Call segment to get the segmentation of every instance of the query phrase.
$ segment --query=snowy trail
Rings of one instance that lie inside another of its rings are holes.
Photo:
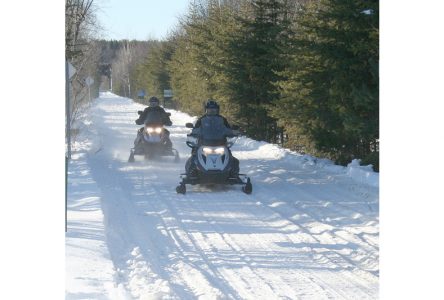
[[[134,164],[126,163],[138,126],[133,123],[142,106],[127,99],[107,93],[98,98],[90,111],[86,130],[91,144],[84,160],[90,171],[91,180],[97,187],[103,219],[104,240],[114,269],[112,282],[120,294],[115,299],[378,299],[379,262],[379,211],[378,188],[355,181],[347,173],[270,145],[243,138],[233,148],[233,154],[240,159],[241,172],[246,173],[253,179],[253,195],[242,194],[239,186],[217,187],[211,191],[204,187],[189,186],[186,196],[176,194],[175,189],[190,151],[185,144],[187,129],[184,124],[195,119],[171,109],[173,126],[169,128],[174,147],[179,150],[182,160],[177,164],[170,160],[146,162],[139,156]],[[68,229],[78,220],[68,220]],[[69,297],[77,299],[72,291]]]

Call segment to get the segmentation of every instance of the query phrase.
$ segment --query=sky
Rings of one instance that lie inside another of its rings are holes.
[[[100,22],[104,29],[103,38],[108,39],[135,39],[139,40],[154,39],[162,39],[166,38],[168,34],[178,23],[178,17],[186,13],[190,0],[96,0],[96,4],[99,9],[97,13]]]

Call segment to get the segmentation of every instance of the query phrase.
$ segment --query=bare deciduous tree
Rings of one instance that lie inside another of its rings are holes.
[[[65,0],[65,52],[66,60],[76,67],[76,72],[70,81],[70,86],[69,90],[70,94],[69,115],[66,116],[69,123],[70,129],[77,122],[82,111],[88,105],[89,93],[88,87],[85,83],[85,78],[89,76],[93,78],[97,78],[97,66],[99,59],[99,50],[94,40],[101,28],[97,21],[95,13],[96,8],[93,4],[94,0]]]
[[[123,89],[123,95],[127,97],[131,97],[130,72],[130,67],[132,60],[133,44],[128,41],[124,41],[122,47],[118,51],[116,55],[116,59],[112,62],[112,67],[113,73],[112,71],[113,82],[117,83],[117,85]]]

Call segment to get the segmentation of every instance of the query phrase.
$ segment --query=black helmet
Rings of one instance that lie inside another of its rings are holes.
[[[219,114],[219,106],[216,101],[209,99],[206,104],[205,106],[205,110],[206,114],[211,115],[215,115]]]
[[[158,106],[160,101],[159,100],[157,97],[154,96],[150,98],[149,101],[149,105],[150,107],[154,107]]]

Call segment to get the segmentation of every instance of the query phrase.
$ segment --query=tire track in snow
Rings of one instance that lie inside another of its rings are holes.
[[[207,288],[201,293],[210,291],[216,287],[212,294],[214,299],[224,297],[234,298],[237,293],[224,279],[216,268],[205,254],[202,248],[199,247],[197,242],[188,231],[177,212],[176,208],[172,205],[173,197],[167,195],[164,197],[157,197],[153,200],[162,208],[163,214],[162,218],[165,229],[170,238],[176,242],[177,249],[181,254],[181,260],[186,261],[189,266],[200,274],[203,278],[199,279],[201,284],[203,280],[207,282]],[[200,282],[188,282],[188,285],[194,290],[201,290],[203,289],[195,284]],[[161,190],[152,186],[150,189],[155,191],[158,196],[165,194],[165,189]],[[192,253],[194,253],[194,262],[190,254],[186,254],[185,251]],[[197,266],[199,262],[204,262],[204,266]],[[192,247],[193,249],[186,250],[184,249]],[[226,293],[222,295],[221,290]],[[167,193],[171,193],[169,190]],[[163,200],[159,201],[160,198]]]
[[[323,281],[319,279],[317,279],[314,283],[324,282],[325,283],[319,287],[323,289],[327,292],[327,295],[332,295],[336,294],[338,296],[340,295],[342,297],[347,298],[347,295],[344,295],[340,293],[333,288],[328,285]],[[242,249],[242,248],[238,246],[237,249],[222,235],[222,237],[227,244],[234,250],[235,250],[235,253],[241,253],[241,255],[243,251],[238,251]],[[169,219],[175,219],[180,220],[180,218],[175,209],[171,207],[171,204],[169,207],[169,211],[173,211],[172,216],[173,214],[173,218],[169,217]],[[208,194],[208,202],[213,201],[218,196],[214,194]],[[161,198],[162,190],[164,194],[164,190],[161,189],[160,192],[157,189],[155,199]],[[199,254],[202,254],[202,248],[198,247],[196,242],[192,243],[194,244],[195,248]],[[186,228],[187,227],[183,225],[178,227],[182,228],[184,230],[190,239],[194,239],[193,238],[189,236],[188,231],[190,231]],[[201,211],[200,209],[196,209],[194,206],[193,209],[197,211]],[[317,277],[312,275],[307,277],[311,278],[315,277]],[[334,277],[338,275],[333,275],[329,277]],[[269,225],[268,224],[264,224],[264,227]],[[244,257],[244,262],[248,262],[247,261]],[[189,204],[187,200],[184,202]],[[344,286],[348,286],[345,282]],[[360,298],[364,299],[367,297],[362,297]],[[270,206],[265,208],[270,209]],[[170,199],[167,197],[163,199]],[[166,224],[165,227],[169,227]],[[275,214],[276,212],[272,210]],[[208,262],[208,258],[206,261]],[[237,224],[241,225],[240,223]],[[251,259],[248,260],[252,261]]]
[[[115,136],[112,131],[115,129],[109,129],[108,127],[100,126],[101,125],[97,126],[101,129],[101,135],[110,136]],[[133,185],[132,183],[127,181],[126,186],[122,189],[127,192],[127,198],[130,199],[132,194],[128,191],[132,190]],[[123,187],[124,178],[121,176],[120,180],[115,180],[115,185],[119,185],[119,184]],[[191,282],[191,286],[189,281],[188,282],[192,289],[196,290],[203,290],[197,286],[196,285],[195,283]],[[164,224],[166,230],[168,228],[166,223],[165,222],[165,217],[160,216]],[[100,114],[96,114],[96,118],[101,118],[102,114],[98,113]],[[176,268],[176,270],[172,273],[176,274],[181,271]],[[169,268],[168,267],[165,263],[163,266],[165,270]],[[160,255],[156,256],[159,257],[161,262],[164,259]],[[169,190],[168,187],[164,186],[162,190]],[[181,277],[186,278],[186,276],[191,274],[182,274],[183,276]],[[134,211],[131,213],[134,215],[137,209],[133,208]],[[144,249],[140,244],[138,249]],[[207,291],[207,292],[212,291],[210,287]],[[137,228],[133,228],[132,231],[136,231]],[[145,249],[146,250],[141,252],[150,252]],[[164,166],[160,165],[160,169]],[[113,170],[117,170],[116,166]],[[131,201],[127,201],[128,205]],[[133,222],[132,223],[137,226],[137,224]],[[192,297],[188,297],[188,298],[193,299]],[[117,144],[121,144],[121,142],[119,143],[115,143]],[[149,191],[145,191],[146,194]],[[160,197],[160,193],[156,193],[159,195]],[[176,279],[178,277],[174,275]],[[179,239],[176,239],[176,243],[177,241]],[[200,284],[198,283],[197,283],[198,286]],[[172,275],[170,274],[170,276],[174,276]],[[163,172],[164,170],[160,171]],[[168,183],[167,181],[164,182]],[[107,110],[107,108],[104,109]],[[147,255],[144,256],[147,257]],[[183,298],[183,293],[182,296]]]
[[[245,253],[241,247],[232,241],[230,243],[229,239],[231,240],[229,235],[225,235],[220,232],[225,232],[221,227],[216,225],[212,225],[214,222],[211,220],[208,221],[207,222],[210,229],[217,229],[213,231],[218,234],[221,240],[223,240],[228,247],[232,250],[232,253],[236,253],[239,257],[239,258],[254,276],[258,278],[261,282],[260,286],[268,286],[271,292],[273,292],[273,289],[269,282],[262,277],[256,272],[252,269],[251,260]],[[195,211],[199,211],[202,216],[203,211],[190,203],[194,203],[194,201],[188,201],[188,199],[185,199],[184,203],[186,203],[188,207]],[[216,196],[213,195],[213,197],[209,197],[208,202],[216,200]],[[202,247],[198,246],[195,240],[196,247],[201,249],[200,253],[201,252],[205,252]],[[207,244],[208,248],[212,248],[208,243]],[[188,228],[186,228],[188,232],[192,231]],[[216,257],[218,256],[214,253],[211,253]],[[239,278],[240,279],[245,282],[245,279]],[[242,299],[240,296],[236,299]],[[263,297],[265,296],[262,294],[260,295]],[[204,254],[207,256],[208,257],[208,254]],[[223,276],[221,274],[220,278]],[[209,258],[206,260],[209,261]],[[204,242],[204,240],[200,240]]]
[[[95,178],[105,195],[102,205],[106,224],[107,240],[113,261],[121,276],[116,280],[124,280],[128,289],[136,296],[149,295],[167,297],[175,299],[193,299],[195,295],[190,293],[180,285],[171,284],[173,289],[171,292],[157,281],[157,277],[161,278],[161,283],[173,282],[170,276],[166,271],[161,259],[147,260],[151,256],[162,258],[161,253],[157,250],[156,241],[147,236],[143,226],[144,222],[137,222],[140,218],[137,208],[133,204],[134,200],[132,196],[133,183],[128,181],[118,169],[120,165],[116,160],[112,160],[110,154],[116,144],[120,145],[127,142],[121,140],[125,138],[115,134],[115,129],[101,125],[105,122],[102,111],[108,111],[109,107],[101,108],[95,114],[97,133],[98,137],[107,137],[102,144],[105,150],[90,158],[90,162],[96,174]],[[141,274],[148,278],[152,278],[151,282],[145,280]],[[159,239],[159,234],[154,230],[155,237]],[[105,142],[115,143],[105,145]],[[114,139],[108,137],[119,137]],[[112,156],[116,156],[115,152]]]
[[[323,298],[368,299],[369,295],[375,297],[375,291],[366,289],[364,279],[364,285],[359,284],[356,272],[340,271],[342,267],[356,266],[357,262],[345,260],[349,254],[342,254],[341,264],[330,260],[325,256],[319,255],[311,257],[288,246],[300,242],[299,233],[288,233],[288,226],[299,227],[309,231],[304,234],[313,238],[320,235],[309,226],[305,228],[278,207],[270,207],[272,203],[266,198],[270,193],[262,193],[258,175],[255,190],[251,196],[239,195],[231,198],[232,191],[192,195],[191,193],[179,198],[174,194],[174,187],[180,173],[167,165],[150,167],[146,166],[127,172],[120,171],[118,166],[125,166],[123,162],[112,162],[112,171],[124,201],[121,206],[132,205],[121,212],[115,209],[111,215],[133,220],[118,220],[108,228],[116,230],[120,224],[125,228],[116,234],[121,240],[134,244],[133,255],[125,254],[129,257],[138,258],[133,260],[135,268],[145,265],[152,267],[153,272],[159,273],[163,279],[170,283],[173,291],[169,296],[174,297],[173,292],[182,299],[192,299],[206,295],[198,292],[207,291],[207,295],[217,295],[213,288],[225,293],[227,297],[238,299],[249,298],[254,294],[257,299],[261,289],[257,287],[270,279],[269,292],[264,294],[273,298],[297,295],[289,298],[314,299]],[[262,228],[271,227],[270,234],[273,238],[267,237],[267,232],[253,231],[249,232],[241,239],[236,231],[230,232],[231,227],[246,228],[251,225],[247,221],[252,222]],[[221,196],[231,204],[247,202],[252,208],[256,197],[265,203],[261,208],[248,209],[234,206],[229,208],[227,213],[222,208]],[[231,221],[229,225],[222,223],[207,213],[211,206],[200,200],[219,203],[217,213],[226,213],[225,217]],[[146,172],[157,168],[161,170],[159,181],[164,184],[151,183],[145,184]],[[201,229],[185,219],[184,209],[202,216],[197,220],[206,223]],[[312,210],[305,208],[301,210],[307,215],[304,225],[310,220],[323,226],[325,221],[322,215],[314,215]],[[235,218],[238,209],[250,215],[260,211],[262,216],[256,216],[250,220]],[[314,181],[318,180],[316,171],[300,170],[305,179]],[[261,168],[253,165],[257,160],[242,160],[241,169]],[[184,132],[182,126],[171,131],[174,144],[183,143],[184,139],[175,136],[176,131]],[[293,283],[287,279],[293,277],[298,280],[293,293],[285,287]],[[293,270],[286,267],[286,260],[294,265],[299,265],[306,268]],[[339,269],[340,272],[322,269],[326,262]],[[347,236],[341,236],[332,229],[327,229],[327,233],[338,235],[335,239],[347,240]],[[115,127],[107,131],[110,136],[123,129]],[[119,205],[119,196],[109,195],[114,204]],[[320,241],[312,240],[311,253],[315,253],[314,244],[320,244]],[[343,210],[330,208],[329,211],[338,214]],[[257,293],[248,294],[248,288],[257,289]],[[273,244],[275,240],[279,241],[282,251]],[[128,140],[128,135],[118,134],[119,138]],[[268,185],[275,196],[278,189]],[[321,269],[309,269],[309,262],[314,268],[317,264]],[[206,281],[201,290],[195,286]],[[194,269],[197,277],[188,276]],[[119,108],[108,107],[108,112]],[[271,167],[267,161],[263,168]],[[314,197],[315,201],[322,201],[320,197]],[[131,275],[129,267],[124,273]],[[176,174],[168,176],[168,170]],[[197,278],[194,282],[190,282],[189,278]],[[317,294],[310,294],[310,290],[315,290]],[[252,175],[253,185],[256,178]],[[269,258],[276,260],[268,263]],[[282,229],[278,224],[285,224]],[[223,253],[220,248],[228,250]],[[338,225],[339,230],[345,229]],[[350,244],[357,243],[354,239]],[[197,205],[203,203],[204,207]],[[122,264],[124,268],[129,266]],[[101,155],[104,151],[96,154]]]
[[[357,264],[360,262],[356,262],[348,258],[349,255],[339,253],[333,250],[334,248],[344,246],[344,248],[355,243],[342,237],[335,234],[333,229],[329,229],[328,233],[332,233],[335,240],[331,240],[331,236],[327,236],[328,240],[335,242],[326,244],[322,242],[322,239],[316,236],[320,236],[320,232],[315,232],[310,228],[306,228],[306,226],[302,225],[300,220],[296,221],[282,214],[282,212],[278,210],[267,205],[267,207],[275,212],[280,215],[291,223],[299,227],[302,231],[310,236],[313,240],[314,244],[327,246],[333,247],[327,252],[317,252],[315,253],[327,259],[336,267],[344,268],[350,270],[355,269],[359,270],[361,275],[363,274],[366,280],[368,280],[370,274],[370,278],[374,278],[375,275],[373,274],[364,267]],[[322,225],[324,224],[315,219],[310,220],[305,222],[311,225],[316,222]],[[310,216],[306,211],[302,211],[304,215]],[[342,240],[345,243],[337,243]],[[363,246],[359,244],[355,244],[358,246]],[[347,248],[351,251],[354,249]],[[323,237],[325,240],[325,235]],[[335,227],[331,226],[327,226],[330,227]],[[368,288],[364,286],[366,289]]]
[[[271,282],[258,273],[260,271],[255,271],[257,263],[254,258],[249,255],[249,251],[241,246],[230,234],[220,234],[221,238],[226,242],[235,253],[239,253],[241,259],[248,268],[250,272],[260,280],[264,284],[260,286],[268,286],[270,291],[272,292],[275,297],[282,297],[278,291],[272,286],[277,285],[276,281],[280,281],[282,284],[286,286],[285,290],[288,291],[292,299],[298,299],[292,288],[282,280],[279,276],[275,276],[275,280]],[[271,251],[268,244],[264,246],[263,240],[256,237],[256,234],[250,234],[250,236],[256,243],[262,245],[262,251],[267,254],[276,257],[281,254],[275,251]],[[240,194],[243,196],[239,196],[229,199],[240,199],[237,201],[247,200],[251,197]],[[217,228],[218,232],[224,232],[223,228],[215,221],[213,227]],[[238,220],[230,210],[227,215],[232,220]],[[258,223],[264,223],[263,228],[270,228],[270,225],[257,218]],[[266,296],[262,293],[267,291],[261,290],[259,296],[268,298],[272,295]],[[203,211],[198,208],[194,205],[195,201],[192,202],[192,207],[199,210],[204,215]],[[242,227],[239,221],[235,221],[237,225],[236,227]],[[213,195],[212,199],[208,199],[211,201],[216,200],[217,196]],[[249,211],[251,215],[255,215],[253,212]],[[251,207],[256,208],[253,204]]]
[[[319,298],[322,296],[318,293],[322,292],[326,298],[330,298],[331,293],[332,294],[336,294],[342,296],[335,290],[326,289],[323,285],[319,285],[319,283],[314,280],[310,279],[311,282],[310,289],[316,289],[317,291],[317,298]],[[259,239],[254,236],[256,235],[252,235],[257,244],[260,244],[265,246],[262,248],[267,250],[265,251],[271,253],[269,246],[271,246],[269,244],[265,245],[264,244],[263,239]],[[293,242],[289,237],[287,234],[281,233],[279,231],[279,233],[283,239],[287,241],[292,243]],[[269,227],[273,227],[272,225],[267,223],[262,220],[264,219],[258,219],[258,221],[264,224],[263,226]],[[240,252],[246,252],[244,248],[239,247]],[[273,251],[273,254],[277,255],[281,255],[278,251]],[[270,289],[274,290],[272,287]]]
[[[364,290],[366,290],[366,295],[358,297],[360,299],[368,298],[371,299],[375,296],[373,290],[368,287],[369,279],[374,278],[375,275],[370,272],[342,254],[333,251],[329,251],[334,256],[332,257],[322,252],[316,252],[320,257],[324,257],[326,259],[335,267],[348,269],[353,268],[358,268],[359,272],[358,272],[366,284],[359,282],[355,282]],[[316,244],[322,245],[322,241],[316,237],[320,233],[313,232],[301,224],[300,220],[296,221],[289,217],[288,214],[295,213],[299,214],[301,213],[312,219],[308,220],[312,222],[314,221],[323,224],[319,219],[313,217],[303,209],[300,211],[295,211],[290,208],[292,207],[285,206],[285,213],[278,207],[273,207],[272,203],[262,196],[261,198],[260,187],[258,192],[256,189],[259,198],[265,207],[273,211],[292,224],[298,227],[303,232],[310,236]],[[274,189],[274,194],[277,199],[288,199],[288,194],[281,191],[281,189]],[[296,191],[290,195],[303,194],[308,197],[313,201],[318,201],[319,199],[304,191],[303,192],[296,188]],[[352,243],[340,236],[336,236],[339,240],[343,240],[348,244]],[[343,286],[348,286],[353,288],[354,285],[347,284]],[[330,289],[335,293],[337,292],[334,287]],[[356,281],[357,278],[350,277],[352,278],[350,280]],[[347,299],[348,295],[340,295]],[[342,261],[342,266],[337,264]],[[330,245],[332,246],[336,245],[336,242]],[[307,219],[305,223],[309,223]],[[291,234],[289,238],[292,238]],[[338,280],[340,278],[336,276]],[[328,225],[330,227],[334,226]],[[324,280],[318,278],[322,281]]]
[[[223,296],[218,290],[225,291],[225,296],[229,296],[236,293],[218,272],[211,263],[198,246],[196,241],[188,232],[185,228],[177,211],[173,205],[168,205],[168,199],[172,201],[177,197],[181,200],[181,195],[176,196],[175,192],[171,197],[171,191],[163,185],[156,184],[152,184],[148,186],[143,186],[145,197],[151,199],[147,201],[150,211],[162,211],[160,216],[162,223],[162,228],[158,228],[159,230],[163,229],[170,239],[174,241],[177,252],[174,254],[177,261],[187,268],[187,271],[177,267],[170,271],[171,274],[182,274],[183,279],[189,277],[190,271],[195,273],[194,279],[201,277],[198,281],[186,280],[186,285],[192,290],[197,292],[196,297],[204,292],[211,295],[210,299],[215,299]],[[205,266],[200,266],[196,265],[201,261],[205,261]],[[200,257],[199,261],[192,261],[194,257]],[[194,253],[193,256],[184,252]],[[185,250],[191,246],[193,249]],[[208,292],[214,289],[212,293]]]
[[[256,261],[247,254],[242,253],[248,253],[248,250],[239,245],[228,235],[222,235],[222,239],[228,244],[235,253],[239,253],[243,261],[248,267],[252,274],[268,286],[273,294],[263,295],[267,291],[260,290],[258,295],[251,297],[245,297],[248,299],[252,299],[257,297],[262,298],[273,299],[286,296],[279,295],[279,288],[277,291],[273,288],[272,284],[278,285],[274,280],[271,284],[257,272],[253,271],[256,265]],[[333,288],[327,289],[318,283],[312,279],[312,276],[302,276],[300,272],[299,273],[295,272],[293,276],[305,281],[305,285],[309,286],[309,290],[316,290],[314,298],[319,299],[320,295],[319,293],[323,293],[326,299],[331,297],[328,295],[335,294],[342,297],[344,295],[337,293]],[[275,251],[270,251],[269,245],[265,245],[263,244],[261,239],[256,238],[255,235],[250,235],[256,243],[264,245],[263,252],[268,253],[273,253],[276,257],[282,254]],[[270,224],[261,221],[261,219],[255,220],[262,223],[264,228],[271,228]],[[208,196],[208,203],[216,200],[216,195]],[[289,286],[283,279],[276,275],[277,280],[281,281],[284,285]],[[290,294],[294,293],[294,289],[290,288]],[[242,227],[241,223],[237,221],[238,227]],[[291,297],[293,300],[298,298],[296,295]],[[240,279],[245,282],[246,282],[244,278],[239,278],[235,280]],[[223,228],[217,231],[223,232]],[[190,203],[196,202],[194,200]],[[256,205],[250,205],[253,207]],[[234,220],[237,218],[231,218]],[[311,284],[307,283],[311,281]]]
[[[146,258],[151,256],[160,257],[155,242],[145,233],[137,221],[138,217],[137,211],[134,207],[129,191],[125,188],[122,189],[122,185],[125,181],[122,176],[116,176],[116,170],[112,163],[97,158],[93,158],[88,161],[93,167],[92,172],[95,179],[102,191],[104,198],[101,202],[105,220],[105,229],[107,236],[107,242],[113,262],[120,276],[118,279],[123,281],[128,289],[134,297],[138,297],[152,295],[152,297],[167,297],[171,299],[179,299],[188,294],[185,290],[176,285],[170,285],[171,279],[169,275],[165,272],[164,267],[155,260],[147,260]],[[108,174],[108,176],[101,176],[104,174]]]
[[[333,252],[360,270],[364,273],[369,273],[375,277],[374,270],[369,270],[369,266],[363,266],[360,261],[354,261],[352,256],[364,255],[364,258],[370,258],[371,261],[378,261],[377,256],[379,248],[373,246],[352,232],[346,227],[353,226],[351,225],[339,227],[335,224],[325,224],[323,218],[325,217],[315,209],[308,208],[304,205],[300,205],[300,201],[296,204],[306,217],[305,224],[318,224],[317,227],[325,226],[329,229],[324,232],[332,237],[327,236],[328,239],[342,241],[349,245],[349,248],[352,254],[342,254],[337,252]],[[315,202],[316,198],[306,191],[299,189],[298,193],[309,199],[313,202]],[[345,215],[342,210],[336,209],[335,202],[331,205],[329,205],[329,209],[331,212],[335,212],[339,215]],[[320,233],[316,232],[312,227],[308,229],[314,234],[319,235]],[[298,220],[298,224],[302,222],[302,220]],[[355,222],[358,218],[354,218]]]
[[[328,193],[327,193],[326,189],[317,189],[317,197],[314,197],[312,193],[304,190],[299,184],[293,187],[295,193],[282,193],[278,187],[275,192],[279,195],[279,199],[292,200],[288,199],[293,195],[301,195],[309,200],[304,200],[305,204],[299,205],[300,201],[293,202],[298,206],[299,210],[295,211],[295,209],[287,205],[288,201],[283,203],[285,206],[281,208],[277,206],[274,210],[282,215],[282,209],[285,209],[286,215],[290,211],[297,213],[301,211],[305,213],[306,223],[312,222],[313,223],[318,223],[322,226],[331,227],[331,230],[328,230],[334,237],[352,244],[356,244],[365,249],[367,253],[377,252],[380,249],[372,244],[369,244],[347,228],[346,224],[339,224],[344,227],[337,228],[338,224],[325,224],[325,216],[319,214],[316,210],[308,212],[306,203],[311,203],[311,207],[315,203],[323,202],[327,204],[322,207],[328,207],[329,214],[335,213],[338,216],[345,216],[344,210],[337,209],[338,203],[334,201],[325,201],[321,200],[326,192],[325,199],[331,198],[331,195],[336,193],[340,195],[344,192],[335,185],[330,185]],[[360,213],[355,210],[351,210],[353,218],[356,221],[364,215],[364,213]],[[352,237],[352,241],[336,233],[339,230],[349,233]],[[262,199],[270,208],[274,205],[268,199]],[[339,203],[339,206],[346,208],[347,211],[349,208],[344,206]],[[292,218],[285,216],[291,222],[293,222]],[[284,181],[286,180],[280,177],[279,180]],[[362,202],[362,198],[358,198],[356,199]],[[345,178],[345,180],[352,180],[349,178]],[[357,239],[363,243],[356,242]],[[299,224],[301,221],[299,218]]]

